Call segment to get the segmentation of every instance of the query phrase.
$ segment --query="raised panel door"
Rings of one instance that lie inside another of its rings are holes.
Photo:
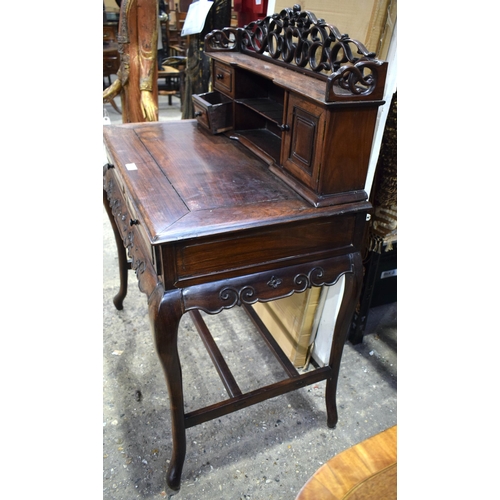
[[[298,180],[307,186],[313,189],[317,187],[320,168],[320,160],[325,126],[324,109],[305,100],[294,94],[289,95],[286,124],[286,129],[283,139],[283,168]]]

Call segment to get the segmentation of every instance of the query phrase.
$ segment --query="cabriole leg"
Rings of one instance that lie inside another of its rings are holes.
[[[150,319],[157,352],[165,375],[170,401],[173,449],[171,459],[166,478],[167,490],[178,491],[180,487],[181,477],[186,451],[186,443],[182,375],[177,343],[179,322],[183,314],[180,290],[165,292],[159,303],[155,300],[150,306]]]
[[[127,294],[128,276],[128,262],[125,248],[114,218],[111,208],[107,199],[107,195],[105,190],[103,190],[103,202],[114,234],[118,256],[119,269],[120,287],[118,292],[112,300],[117,310],[123,310],[123,302]]]
[[[353,272],[345,274],[345,280],[344,295],[335,326],[332,343],[329,365],[332,370],[332,377],[327,380],[325,400],[326,400],[327,422],[328,427],[334,428],[338,421],[338,415],[336,399],[338,379],[343,349],[348,335],[350,325],[360,292],[362,280],[362,262],[359,254],[354,254],[354,261]]]

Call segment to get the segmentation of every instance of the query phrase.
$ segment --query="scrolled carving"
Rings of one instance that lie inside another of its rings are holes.
[[[228,279],[213,283],[205,283],[184,287],[182,291],[182,297],[184,312],[198,308],[209,314],[216,314],[225,309],[229,309],[237,305],[248,304],[253,304],[257,302],[266,302],[291,296],[295,293],[300,293],[313,286],[334,285],[343,274],[355,272],[356,253],[332,258],[304,264],[300,264],[271,271],[266,271]],[[281,281],[280,285],[275,288],[269,285],[276,280]]]
[[[322,286],[325,282],[320,278],[324,278],[324,270],[320,267],[314,267],[308,274],[301,273],[295,276],[294,282],[299,288],[295,292],[302,292],[311,287],[312,286]]]
[[[326,90],[326,100],[331,92],[337,94],[335,87],[337,84],[340,90],[352,95],[369,95],[378,84],[379,74],[378,70],[382,63],[379,61],[368,61],[359,63],[354,66],[343,66],[334,74],[328,80]]]
[[[322,286],[324,283],[323,277],[324,279],[325,274],[324,270],[320,267],[316,267],[311,270],[309,274],[309,278],[312,286]]]
[[[255,290],[252,286],[245,285],[239,290],[233,287],[227,287],[221,290],[219,294],[220,301],[226,302],[224,306],[226,308],[230,308],[237,305],[241,305],[242,303],[251,304],[257,302]]]
[[[305,274],[299,274],[294,277],[294,282],[297,286],[298,288],[294,291],[298,292],[302,292],[306,290],[310,285],[309,277]]]
[[[343,34],[333,25],[327,24],[324,19],[318,19],[312,12],[302,11],[298,4],[291,8],[287,8],[278,13],[250,23],[243,28],[227,28],[212,31],[205,37],[205,48],[206,52],[217,51],[236,51],[263,58],[271,58],[296,70],[327,81],[326,101],[334,99],[341,100],[349,96],[354,97],[369,95],[375,90],[385,74],[385,70],[380,67],[386,64],[376,59],[375,53],[371,52],[360,42],[350,38],[348,34]]]
[[[230,51],[235,51],[239,50],[240,42],[240,28],[224,28],[219,30],[214,30],[205,37],[205,48],[206,52],[219,50]]]

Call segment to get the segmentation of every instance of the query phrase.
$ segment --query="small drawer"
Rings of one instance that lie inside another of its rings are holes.
[[[192,96],[195,115],[199,124],[208,129],[213,134],[217,134],[232,129],[232,100],[217,91]]]
[[[214,61],[213,70],[213,85],[215,90],[218,90],[234,98],[234,72],[233,68],[224,64]]]

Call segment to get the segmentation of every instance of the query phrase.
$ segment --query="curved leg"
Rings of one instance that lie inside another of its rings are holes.
[[[128,277],[128,262],[125,248],[118,229],[108,201],[106,191],[103,189],[103,201],[110,223],[112,227],[116,243],[117,249],[119,266],[120,288],[113,300],[116,309],[121,310],[123,309],[123,302],[127,293]]]
[[[171,459],[166,479],[167,489],[178,491],[180,487],[181,477],[186,451],[186,442],[183,393],[181,368],[177,345],[179,323],[183,313],[181,295],[180,290],[173,290],[164,294],[159,303],[155,299],[150,305],[150,319],[157,352],[165,375],[170,401],[170,406],[172,425],[172,433],[173,447]]]
[[[349,329],[360,292],[362,281],[362,261],[359,254],[354,254],[354,272],[345,274],[345,282],[344,295],[335,326],[330,356],[329,365],[332,369],[332,378],[327,380],[326,385],[326,397],[327,423],[328,427],[333,428],[337,425],[338,415],[336,400],[337,386],[341,360],[343,349],[348,335]]]

